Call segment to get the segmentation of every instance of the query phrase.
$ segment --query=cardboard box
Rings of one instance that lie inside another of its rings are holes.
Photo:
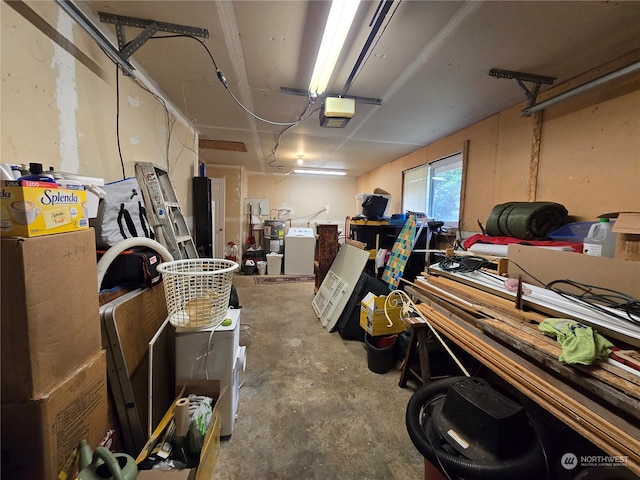
[[[1,181],[0,186],[0,236],[8,236],[33,237],[65,232],[88,229],[89,225],[88,216],[87,195],[83,186],[67,185],[66,188],[54,187],[48,182],[40,182],[24,181],[21,185],[13,181]]]
[[[100,442],[109,429],[107,412],[108,402],[106,371],[106,358],[104,350],[98,350],[91,359],[46,393],[29,401],[15,404],[1,404],[2,430],[1,434],[2,462],[2,478],[45,479],[56,479],[69,457],[82,439],[86,439],[92,448]]]
[[[616,239],[616,246],[615,259],[628,260],[640,262],[640,212],[621,212],[615,222],[612,231],[617,234]]]
[[[360,321],[360,326],[368,333],[372,336],[380,336],[403,332],[407,328],[404,322],[400,317],[402,305],[392,307],[388,305],[387,312],[393,324],[390,326],[385,314],[384,306],[387,296],[377,296],[370,292],[361,300]]]
[[[207,480],[212,479],[220,446],[220,435],[221,425],[219,405],[221,397],[228,394],[226,387],[221,390],[219,381],[194,380],[181,387],[178,398],[185,397],[190,394],[205,395],[216,399],[208,429],[205,437],[198,467],[190,469],[174,470],[168,471],[144,470],[138,471],[137,480]],[[155,442],[151,442],[148,446],[152,449]],[[174,408],[172,403],[170,409]]]
[[[32,238],[0,238],[1,286],[0,331],[2,404],[24,402],[42,395],[94,355],[102,346],[99,314],[95,238],[93,229]]]
[[[640,262],[632,262],[611,258],[591,256],[577,253],[514,244],[508,246],[508,277],[517,278],[522,274],[523,281],[537,286],[541,286],[538,280],[546,284],[554,280],[563,279],[569,279],[579,282],[620,291],[636,298],[640,298]]]

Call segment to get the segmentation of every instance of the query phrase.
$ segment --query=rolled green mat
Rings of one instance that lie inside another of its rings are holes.
[[[548,234],[568,222],[568,211],[563,205],[552,202],[508,202],[494,206],[488,217],[485,230],[487,235],[498,236],[508,236],[526,240],[548,240]]]

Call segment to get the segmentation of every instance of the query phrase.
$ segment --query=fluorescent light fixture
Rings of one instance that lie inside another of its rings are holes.
[[[342,176],[346,175],[346,171],[326,170],[303,169],[293,169],[293,173],[303,174],[326,175]]]
[[[309,93],[312,95],[320,95],[325,91],[354,18],[360,2],[360,0],[333,0],[328,17],[320,47],[309,86]]]

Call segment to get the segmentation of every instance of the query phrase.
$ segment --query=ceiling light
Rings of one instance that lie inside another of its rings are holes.
[[[320,95],[325,91],[354,18],[359,4],[360,0],[333,0],[325,28],[321,44],[314,68],[309,87],[309,94],[314,95]]]
[[[295,169],[294,168],[293,173],[304,174],[327,175],[343,176],[346,175],[346,171],[326,170],[301,169]]]

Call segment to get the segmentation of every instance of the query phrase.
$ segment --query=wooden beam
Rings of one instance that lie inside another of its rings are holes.
[[[541,133],[543,113],[542,111],[538,111],[533,114],[533,137],[531,150],[530,169],[530,173],[528,187],[528,201],[532,202],[536,201],[537,195],[537,187],[539,163],[541,140]]]
[[[459,216],[458,229],[461,231],[465,229],[464,216],[465,211],[464,207],[466,202],[466,180],[467,176],[468,164],[469,149],[470,141],[466,139],[463,144],[462,157],[462,176],[460,190],[460,203]]]
[[[640,403],[638,399],[640,391],[635,385],[608,371],[595,367],[584,367],[577,365],[571,366],[561,362],[558,359],[562,349],[558,342],[550,344],[540,338],[543,334],[529,329],[510,325],[495,319],[484,318],[477,320],[477,326],[487,333],[542,364],[546,367],[557,372],[574,383],[584,387],[620,410],[640,420]]]
[[[199,141],[199,148],[204,149],[211,149],[227,151],[247,152],[247,148],[243,142],[225,141],[204,139],[200,138]]]

